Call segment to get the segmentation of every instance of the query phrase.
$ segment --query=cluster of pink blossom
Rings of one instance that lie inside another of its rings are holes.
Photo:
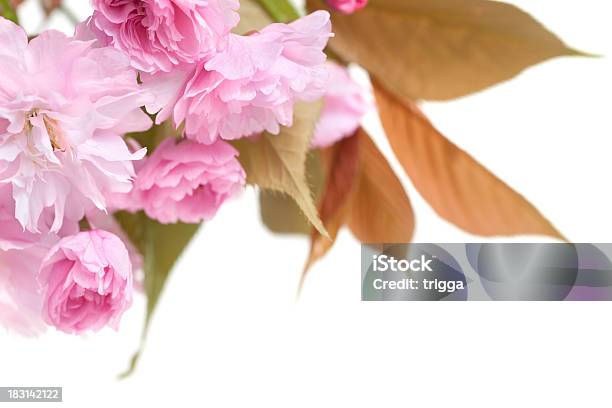
[[[367,5],[368,0],[327,0],[327,2],[332,8],[345,14],[351,14],[361,9]]]
[[[0,17],[0,249],[0,324],[25,334],[39,334],[48,324],[68,333],[80,333],[109,325],[116,328],[124,311],[131,305],[135,255],[112,219],[113,210],[143,211],[161,223],[187,222],[196,223],[212,218],[224,201],[244,188],[245,174],[229,141],[263,132],[278,133],[281,126],[291,126],[295,101],[320,99],[326,92],[328,71],[323,50],[332,32],[328,13],[319,11],[288,24],[273,24],[246,37],[230,33],[239,21],[237,0],[93,0],[94,14],[78,27],[72,38],[51,29],[29,41],[23,29]],[[175,129],[156,149],[148,152],[125,139],[126,133],[147,131],[153,124],[152,116],[157,124],[170,119]]]
[[[324,103],[320,118],[316,126],[315,133],[311,142],[311,148],[324,148],[332,145],[342,139],[353,135],[358,128],[363,117],[372,107],[371,101],[367,100],[372,98],[360,84],[352,80],[347,69],[332,62],[327,62],[326,67],[329,75],[327,88],[323,99]]]

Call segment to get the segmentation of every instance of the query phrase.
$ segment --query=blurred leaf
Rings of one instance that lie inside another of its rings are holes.
[[[63,0],[41,0],[41,5],[47,17],[54,11],[58,8],[63,8],[67,12],[69,20],[74,24],[78,24],[80,21],[76,16],[72,15],[70,9],[66,8],[63,4]]]
[[[257,0],[240,0],[240,10],[239,8],[240,20],[238,26],[231,30],[235,33],[244,35],[250,32],[259,30],[268,25],[274,22],[268,14],[262,7]]]
[[[380,86],[374,82],[374,88],[381,118],[388,138],[392,148],[416,188],[440,216],[471,233],[485,236],[527,234],[540,234],[564,239],[551,223],[531,204],[523,197],[497,178],[465,152],[453,144],[438,132],[414,103],[403,104]]]
[[[261,5],[276,22],[281,22],[285,23],[290,22],[300,17],[298,12],[289,0],[257,0]]]
[[[288,196],[284,194],[269,190],[262,189],[259,193],[260,209],[261,217],[264,224],[271,232],[283,234],[297,234],[310,235],[312,227],[294,200]],[[318,150],[311,150],[308,154],[306,162],[306,176],[314,198],[315,203],[318,201],[323,189],[324,177],[322,170]]]
[[[479,0],[371,0],[364,9],[351,15],[332,13],[333,31],[337,34],[330,42],[331,49],[344,60],[357,62],[368,70],[389,90],[405,101],[418,99],[445,100],[459,97],[482,89],[513,77],[529,66],[553,57],[585,55],[570,48],[529,15],[514,6],[497,1]],[[307,0],[308,9],[329,9],[322,0]]]
[[[360,173],[357,179],[354,192],[351,197],[350,210],[347,222],[349,227],[358,240],[364,243],[406,243],[411,242],[415,226],[414,215],[410,201],[401,183],[389,165],[387,161],[366,132],[360,129],[356,135],[359,139]]]
[[[291,234],[308,235],[311,230],[311,225],[305,217],[299,207],[293,199],[285,194],[275,191],[261,189],[259,193],[260,213],[263,224],[267,227],[269,231],[278,234]]]
[[[17,24],[19,24],[18,17],[15,10],[10,1],[11,0],[0,0],[0,16],[1,16]]]
[[[311,246],[309,256],[305,265],[302,277],[302,282],[311,266],[328,252],[334,244],[338,231],[345,222],[352,192],[359,173],[359,139],[358,134],[350,137],[343,139],[332,146],[320,151],[327,171],[326,184],[320,203],[319,212],[323,223],[329,234],[329,238],[321,236],[316,230],[311,229]]]
[[[133,132],[125,135],[125,139],[134,139],[141,146],[147,148],[148,154],[151,154],[157,146],[163,142],[167,137],[178,137],[182,136],[179,131],[175,128],[172,120],[167,120],[158,125],[152,125],[151,128],[141,132]]]
[[[279,135],[272,135],[265,133],[257,138],[243,138],[233,143],[240,153],[239,160],[246,172],[248,183],[256,185],[262,188],[277,191],[291,196],[308,219],[323,235],[328,235],[318,216],[311,192],[306,181],[305,164],[310,142],[321,107],[321,103],[299,103],[295,105],[293,127],[283,127]]]
[[[123,212],[119,212],[114,215],[125,231],[144,257],[144,264],[145,276],[144,287],[147,298],[147,308],[140,348],[133,356],[129,368],[121,377],[125,377],[131,374],[135,368],[144,345],[150,321],[167,279],[176,261],[199,228],[199,224],[162,224],[150,219],[142,212],[134,214]]]

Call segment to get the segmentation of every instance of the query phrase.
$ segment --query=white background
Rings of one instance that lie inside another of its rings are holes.
[[[329,256],[313,268],[299,302],[294,296],[308,245],[304,238],[273,236],[260,224],[255,191],[249,189],[241,198],[225,206],[192,243],[170,279],[152,325],[146,349],[136,373],[128,380],[116,381],[138,344],[144,307],[142,298],[126,313],[119,333],[109,330],[82,338],[51,332],[35,340],[0,333],[0,385],[63,385],[65,406],[158,405],[229,407],[400,406],[429,407],[510,407],[525,406],[610,407],[609,375],[612,358],[612,303],[361,303],[360,294],[359,244],[344,230]],[[612,59],[557,59],[535,67],[510,82],[462,100],[423,106],[439,129],[537,205],[570,239],[579,242],[609,242],[612,236],[610,214],[612,177],[610,103],[612,92]],[[608,0],[514,0],[574,47],[597,54],[612,55],[611,7]],[[479,241],[437,218],[402,175],[413,202],[418,220],[415,242]],[[22,10],[22,18],[36,20],[39,13],[30,1]],[[85,0],[67,2],[82,18],[88,14]],[[50,25],[66,30],[67,22],[58,14]],[[391,152],[380,132],[373,132],[385,154]],[[370,130],[378,127],[373,115],[367,120]]]

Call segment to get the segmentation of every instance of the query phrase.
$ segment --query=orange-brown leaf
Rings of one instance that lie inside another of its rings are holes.
[[[544,235],[564,239],[551,223],[527,200],[491,173],[469,155],[440,134],[414,103],[402,103],[375,82],[374,87],[380,114],[390,145],[416,188],[440,216],[468,232],[484,236],[530,234]]]
[[[340,141],[331,147],[321,150],[321,158],[327,171],[326,184],[319,208],[320,217],[330,237],[324,237],[314,228],[311,234],[311,247],[309,256],[304,269],[303,276],[305,276],[312,264],[325,255],[333,245],[340,227],[344,224],[349,200],[359,172],[359,138],[357,134]]]
[[[360,153],[360,174],[354,191],[351,197],[351,206],[347,223],[354,235],[363,243],[406,243],[411,241],[413,235],[415,222],[411,203],[401,183],[389,165],[386,159],[378,149],[364,130],[358,130]]]

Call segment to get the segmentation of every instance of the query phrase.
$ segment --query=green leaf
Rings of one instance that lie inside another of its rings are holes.
[[[10,2],[10,0],[0,0],[0,15],[11,21],[15,22],[13,23],[19,24],[18,17],[15,11]]]
[[[300,15],[290,1],[286,0],[257,0],[261,5],[275,21],[284,23],[292,21],[300,17]]]
[[[469,94],[514,77],[526,68],[553,57],[586,55],[567,46],[557,37],[532,17],[515,6],[498,1],[478,0],[370,0],[365,8],[351,15],[332,12],[332,26],[336,36],[330,40],[330,48],[343,60],[357,62],[365,68],[387,89],[404,101],[423,99],[430,100],[448,100]],[[322,0],[307,0],[308,10],[329,9]]]
[[[128,236],[144,257],[144,266],[145,276],[144,287],[147,298],[147,307],[145,321],[139,350],[133,355],[129,369],[120,376],[123,378],[130,375],[135,368],[145,343],[146,337],[151,319],[167,279],[176,261],[197,231],[200,224],[162,224],[150,219],[142,212],[134,214],[119,211],[115,216]]]
[[[129,133],[125,135],[125,139],[134,139],[143,147],[147,148],[149,154],[151,154],[155,148],[167,138],[171,136],[178,137],[182,136],[178,130],[174,126],[172,120],[168,120],[158,125],[154,125],[146,131]],[[154,119],[153,115],[151,119]]]
[[[256,138],[244,138],[233,143],[240,153],[239,159],[247,175],[247,182],[258,186],[264,189],[274,190],[291,196],[311,223],[322,235],[327,236],[325,229],[320,220],[307,182],[305,164],[310,142],[320,111],[322,102],[316,103],[299,103],[295,105],[293,127],[283,127],[278,135],[273,135],[265,133]]]
[[[312,230],[312,226],[305,218],[302,212],[296,202],[288,196],[271,190],[261,190],[259,195],[261,219],[264,224],[271,232],[283,234],[291,234],[310,235]],[[306,175],[314,197],[314,201],[318,202],[323,189],[324,181],[325,177],[322,170],[318,150],[313,150],[309,152],[306,162]]]

